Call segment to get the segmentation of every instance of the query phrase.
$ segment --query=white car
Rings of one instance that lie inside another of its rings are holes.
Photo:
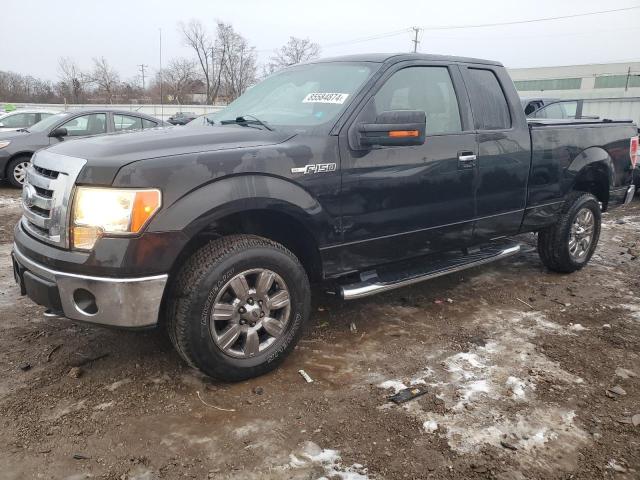
[[[28,128],[46,118],[59,112],[54,110],[34,109],[18,109],[8,113],[0,114],[0,132],[14,131],[19,129]]]

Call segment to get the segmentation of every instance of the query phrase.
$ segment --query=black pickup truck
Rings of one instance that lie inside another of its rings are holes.
[[[568,273],[582,268],[592,256],[600,234],[601,212],[632,200],[635,189],[630,181],[637,154],[637,129],[631,122],[527,120],[512,82],[502,64],[483,60],[417,54],[349,56],[297,65],[270,76],[221,111],[208,117],[210,126],[161,129],[61,143],[34,154],[23,191],[24,215],[15,229],[14,274],[23,294],[48,308],[47,314],[122,328],[164,326],[184,361],[211,376],[234,381],[265,373],[280,363],[296,344],[310,315],[310,284],[320,284],[346,299],[359,298],[516,254],[520,246],[508,237],[525,232],[537,232],[540,257],[549,270]]]

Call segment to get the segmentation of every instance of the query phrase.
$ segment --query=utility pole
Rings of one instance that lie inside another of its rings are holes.
[[[416,53],[418,45],[420,42],[418,39],[419,31],[420,33],[421,28],[417,27],[412,27],[413,30],[415,34],[414,39],[411,41],[414,43],[413,52]]]
[[[143,92],[145,89],[145,68],[148,68],[148,65],[142,64],[137,65],[140,67],[142,80],[142,86]]]
[[[164,116],[163,93],[163,83],[162,60],[162,30],[160,27],[159,32],[159,66],[160,88],[160,92],[161,114],[161,118],[164,122]]]

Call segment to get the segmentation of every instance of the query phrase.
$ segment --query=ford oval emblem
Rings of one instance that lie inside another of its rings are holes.
[[[23,188],[22,196],[22,200],[25,207],[32,207],[34,204],[34,200],[37,194],[36,190],[35,190],[34,186],[30,185],[31,184],[26,184]]]

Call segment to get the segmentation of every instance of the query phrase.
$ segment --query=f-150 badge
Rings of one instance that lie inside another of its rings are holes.
[[[303,167],[297,167],[291,168],[291,173],[300,173],[304,174],[321,173],[332,172],[336,170],[336,163],[327,163],[323,164],[310,164]]]

